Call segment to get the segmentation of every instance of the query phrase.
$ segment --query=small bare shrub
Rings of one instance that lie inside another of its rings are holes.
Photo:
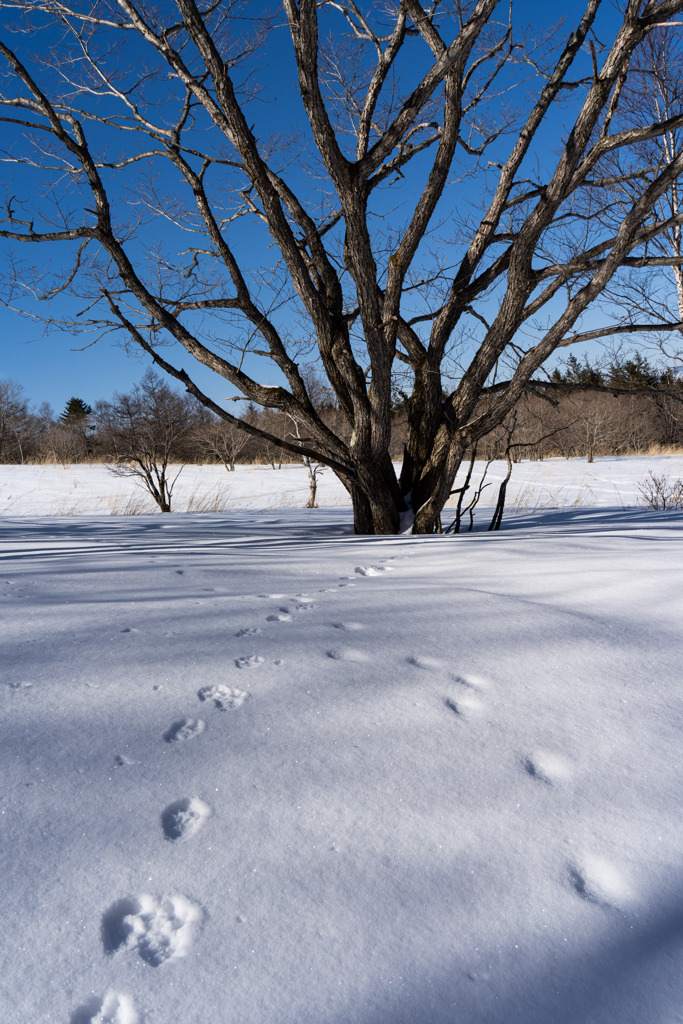
[[[658,511],[675,510],[683,510],[683,479],[677,479],[673,480],[665,474],[658,475],[649,470],[647,475],[637,486],[642,499],[640,504],[650,509]]]

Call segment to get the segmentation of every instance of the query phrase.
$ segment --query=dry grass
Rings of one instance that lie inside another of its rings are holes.
[[[41,453],[27,459],[20,464],[30,466],[46,466],[57,465],[65,469],[75,466],[100,465],[107,463],[110,460],[104,456],[98,457],[94,455],[90,455],[86,458],[81,458],[70,461],[63,458],[61,459],[56,455],[52,453]]]
[[[159,510],[148,496],[140,494],[134,494],[124,501],[117,499],[110,500],[110,515],[115,516],[131,516],[147,514],[151,514]]]
[[[229,489],[226,485],[219,485],[207,492],[198,494],[196,493],[191,495],[187,502],[186,508],[186,512],[191,513],[214,513],[225,512],[232,508],[233,503],[230,498]]]
[[[506,504],[505,514],[531,514],[557,508],[595,507],[598,503],[595,493],[589,485],[582,483],[577,493],[573,497],[569,496],[574,489],[566,486],[555,490],[545,487],[536,487],[528,485],[511,501]]]
[[[269,512],[277,511],[281,509],[292,509],[304,507],[306,499],[303,496],[291,491],[284,491],[280,496],[267,498],[264,494],[263,499],[265,503],[264,507],[264,511]]]
[[[645,450],[637,452],[638,455],[649,456],[667,455],[678,456],[683,455],[683,448],[675,445],[654,445]]]
[[[12,510],[15,505],[19,501],[19,497],[14,497],[10,494],[5,495],[3,492],[0,496],[0,516],[12,514]]]

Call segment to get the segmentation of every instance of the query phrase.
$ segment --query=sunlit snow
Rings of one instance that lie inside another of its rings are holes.
[[[683,457],[554,461],[516,465],[510,511],[499,533],[486,533],[489,512],[477,515],[478,532],[442,537],[354,537],[343,489],[324,473],[320,509],[304,510],[307,488],[304,469],[187,470],[179,509],[197,489],[227,487],[231,500],[216,514],[107,515],[129,501],[134,487],[93,467],[1,467],[0,854],[0,1020],[5,1024],[623,1024],[678,1024],[683,1004],[683,686],[683,515],[636,508],[638,482],[649,469],[683,477]]]

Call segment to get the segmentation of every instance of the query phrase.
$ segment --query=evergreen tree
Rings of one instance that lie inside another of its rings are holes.
[[[564,372],[557,368],[553,372],[551,378],[554,383],[596,385],[601,385],[605,384],[605,378],[601,370],[596,366],[590,364],[586,355],[582,364],[572,353],[567,361]]]
[[[642,389],[655,387],[663,383],[664,374],[651,364],[648,359],[636,352],[632,358],[623,360],[617,358],[610,365],[608,378],[610,384],[623,388]]]
[[[92,413],[92,407],[80,398],[72,396],[67,403],[63,412],[59,417],[62,424],[69,425],[81,424],[84,419]]]

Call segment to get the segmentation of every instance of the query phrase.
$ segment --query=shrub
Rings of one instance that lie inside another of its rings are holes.
[[[658,511],[683,510],[683,480],[679,479],[673,480],[664,474],[658,475],[649,470],[647,475],[637,486],[642,499],[641,504],[648,508]]]

